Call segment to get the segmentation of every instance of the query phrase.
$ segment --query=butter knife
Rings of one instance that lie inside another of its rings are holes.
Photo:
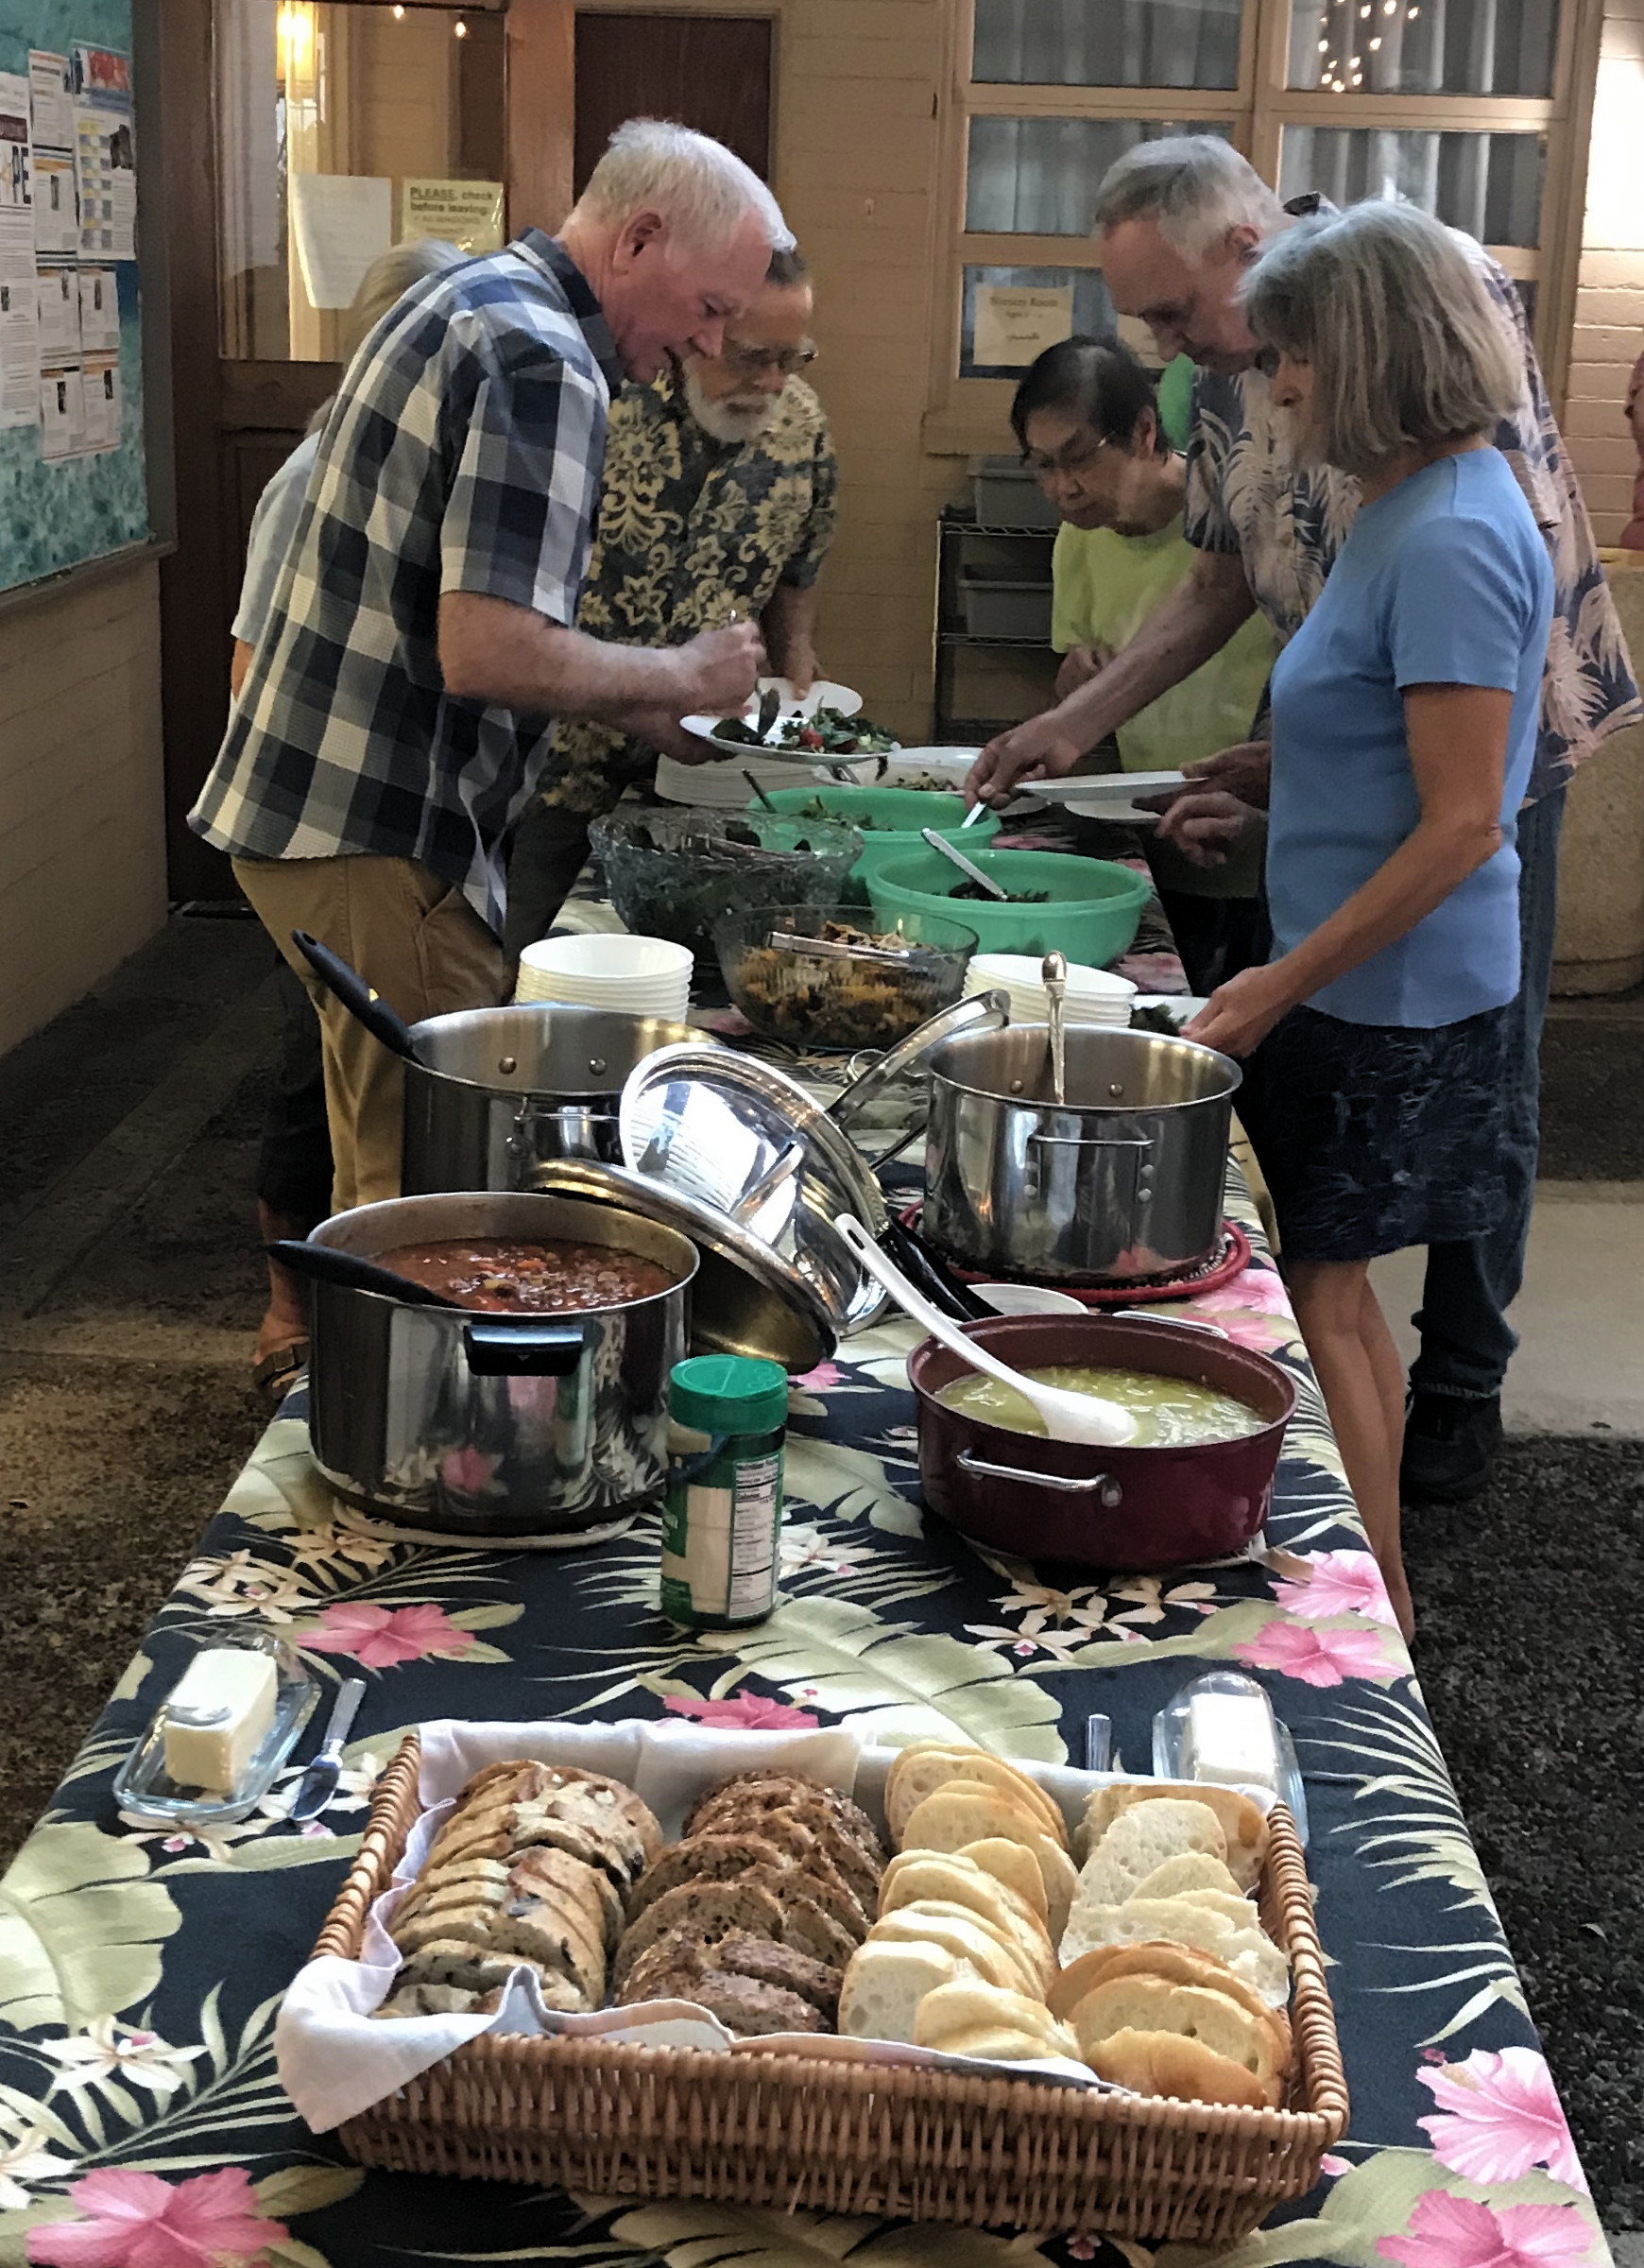
[[[338,1783],[341,1753],[367,1689],[365,1679],[351,1677],[344,1682],[333,1706],[322,1746],[306,1768],[287,1815],[294,1824],[317,1818],[330,1801]]]

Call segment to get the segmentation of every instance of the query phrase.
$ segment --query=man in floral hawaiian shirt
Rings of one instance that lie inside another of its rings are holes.
[[[678,644],[737,617],[761,621],[771,668],[806,691],[818,674],[814,646],[817,578],[835,525],[837,466],[825,415],[813,390],[796,374],[813,360],[812,287],[799,254],[774,254],[763,291],[728,327],[719,357],[689,358],[648,387],[629,388],[612,407],[596,539],[577,627],[605,641],[643,645]],[[559,727],[540,798],[521,824],[510,861],[507,946],[513,953],[545,933],[587,855],[588,822],[614,807],[628,787],[653,783],[659,751],[614,727],[584,721]]]
[[[1329,467],[1298,464],[1243,318],[1240,284],[1264,239],[1322,201],[1310,196],[1284,206],[1250,165],[1217,136],[1190,136],[1143,143],[1110,169],[1096,196],[1096,224],[1107,290],[1118,312],[1145,320],[1163,357],[1188,352],[1199,367],[1184,530],[1201,555],[1194,570],[1106,669],[1049,713],[998,737],[982,754],[968,785],[996,801],[1024,778],[1063,775],[1105,737],[1219,649],[1257,607],[1287,641],[1315,600],[1359,509],[1357,482]],[[1559,833],[1567,783],[1577,763],[1641,713],[1638,694],[1583,504],[1511,281],[1479,246],[1463,239],[1520,349],[1525,389],[1494,438],[1516,472],[1553,557],[1555,598],[1534,768],[1517,829],[1523,974],[1512,1037],[1514,1074],[1504,1166],[1510,1203],[1498,1228],[1468,1243],[1430,1246],[1401,1472],[1404,1495],[1414,1502],[1464,1502],[1483,1486],[1501,1436],[1500,1386],[1517,1341],[1505,1314],[1521,1283],[1534,1185],[1538,1138],[1538,1048],[1552,968]],[[1248,803],[1265,805],[1268,747],[1259,736],[1213,759],[1197,777]]]

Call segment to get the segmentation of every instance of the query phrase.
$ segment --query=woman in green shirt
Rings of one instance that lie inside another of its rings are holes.
[[[1053,645],[1065,656],[1055,689],[1060,699],[1098,672],[1189,574],[1195,556],[1181,528],[1186,464],[1165,431],[1153,376],[1121,342],[1075,335],[1042,353],[1023,376],[1012,404],[1012,421],[1024,460],[1063,519],[1053,556]],[[1118,766],[1125,771],[1181,771],[1248,737],[1276,649],[1272,631],[1257,612],[1213,658],[1119,729]],[[1257,850],[1219,869],[1197,868],[1166,842],[1149,849],[1149,858],[1193,992],[1204,994],[1267,951]]]

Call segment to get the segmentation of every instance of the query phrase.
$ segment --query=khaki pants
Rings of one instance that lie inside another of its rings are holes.
[[[457,888],[414,860],[360,855],[311,860],[233,861],[236,879],[283,955],[306,985],[321,1023],[327,1112],[334,1156],[333,1206],[339,1211],[401,1194],[402,1067],[319,983],[291,940],[293,930],[306,930],[351,965],[408,1024],[442,1013],[497,1005],[510,996],[514,972],[499,942]]]

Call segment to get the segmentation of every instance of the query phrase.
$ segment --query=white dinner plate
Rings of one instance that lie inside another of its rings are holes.
[[[1131,806],[1136,796],[1169,792],[1190,784],[1182,771],[1157,771],[1069,776],[1062,779],[1035,781],[1028,783],[1034,795],[1070,809],[1105,817],[1116,816],[1121,808]],[[1140,814],[1144,817],[1157,816],[1152,814]]]
[[[681,718],[681,727],[694,737],[711,743],[717,754],[733,759],[758,754],[762,762],[813,767],[816,760],[813,751],[770,747],[757,749],[727,743],[715,737],[715,727],[723,723],[728,714],[739,714],[749,727],[757,724],[760,697],[772,689],[779,695],[779,720],[791,716],[810,717],[818,708],[827,706],[848,717],[860,713],[863,696],[853,690],[829,680],[819,680],[802,696],[796,696],[790,681],[784,679],[761,679],[757,694],[741,711],[711,715],[697,713]]]

